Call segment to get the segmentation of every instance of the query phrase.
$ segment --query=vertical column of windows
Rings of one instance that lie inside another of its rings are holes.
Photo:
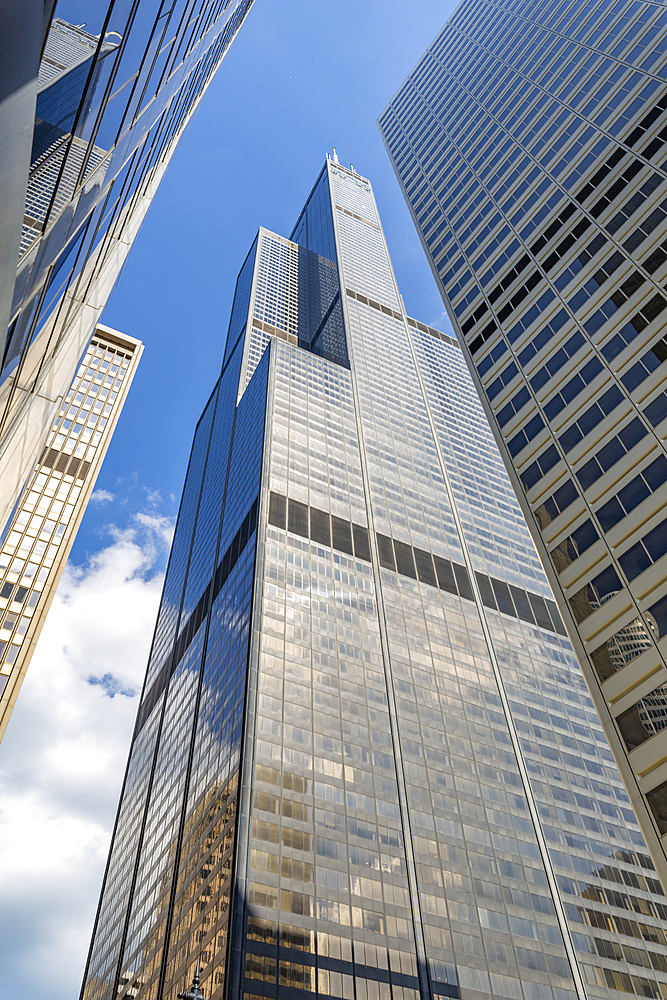
[[[53,569],[55,562],[62,569],[62,552],[73,540],[74,524],[81,509],[81,495],[88,492],[86,484],[100,451],[106,448],[120,403],[119,396],[131,375],[132,353],[95,338],[86,350],[72,385],[49,432],[44,449],[6,529],[0,550],[0,694],[9,681],[8,697],[27,666],[26,657],[32,650],[31,640],[42,613],[42,594],[53,587]]]
[[[539,159],[526,185],[519,173],[512,175],[504,210],[529,253],[516,248],[503,260],[504,247],[486,227],[490,212],[477,218],[478,237],[450,212],[441,232],[453,228],[477,279],[473,286],[445,240],[439,246],[426,217],[419,217],[417,194],[427,179],[435,190],[439,180],[421,152],[399,168],[421,228],[473,357],[499,426],[541,528],[550,557],[584,635],[610,621],[627,598],[615,597],[629,583],[636,602],[630,615],[645,607],[643,634],[650,637],[637,656],[619,661],[622,668],[652,651],[651,635],[663,635],[647,605],[661,615],[663,473],[661,423],[667,416],[662,365],[667,358],[661,328],[666,300],[663,289],[664,211],[661,195],[664,176],[664,84],[617,62],[621,53],[643,69],[663,61],[665,12],[647,7],[639,18],[601,4],[597,14],[605,19],[600,30],[593,23],[557,28],[571,35],[569,41],[537,33],[537,59],[526,36],[514,31],[525,64],[493,43],[493,56],[508,61],[525,76],[522,119],[509,120],[501,108],[505,67],[497,62],[486,71],[493,79],[493,113],[517,143],[505,151],[507,165],[519,142]],[[466,44],[489,45],[481,24],[446,27],[449,71],[456,78],[457,100],[466,100],[467,80],[490,54],[471,55]],[[392,120],[391,148],[401,136],[412,140],[404,106],[426,112],[429,73],[439,76],[443,65],[429,53],[402,92],[404,108],[386,111],[381,127]],[[658,719],[661,705],[652,702],[643,708],[629,707],[624,727],[634,726],[632,741],[656,729],[637,729],[637,713]],[[501,178],[492,138],[475,163],[477,170],[492,166]],[[575,39],[609,52],[574,52]],[[447,144],[454,148],[459,140],[450,114]],[[564,209],[562,188],[554,191],[552,177],[573,194]],[[499,265],[495,287],[489,280],[488,263]],[[498,195],[499,188],[489,185],[486,204]],[[641,37],[651,41],[631,50],[632,40]],[[439,97],[449,99],[450,88],[438,85]],[[567,51],[566,71],[559,71],[558,61]],[[579,109],[580,121],[559,103]],[[531,19],[540,19],[547,6],[541,4]],[[655,15],[653,36],[644,31]],[[531,255],[540,266],[530,274]],[[553,282],[545,293],[543,275]],[[440,119],[442,104],[429,120]],[[475,285],[486,292],[481,303]]]

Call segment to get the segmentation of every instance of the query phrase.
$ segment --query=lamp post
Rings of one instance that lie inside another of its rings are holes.
[[[189,991],[178,993],[177,996],[178,1000],[205,1000],[204,994],[200,989],[200,960],[198,960],[195,974]]]

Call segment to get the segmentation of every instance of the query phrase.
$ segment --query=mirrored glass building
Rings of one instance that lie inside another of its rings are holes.
[[[667,360],[665,279],[667,275],[667,11],[655,3],[471,2],[464,0],[380,118],[380,128],[471,371],[648,842],[663,879],[667,877],[667,517]]]
[[[18,134],[29,139],[21,187],[16,155],[12,159],[13,176],[0,179],[4,215],[0,253],[0,318],[10,322],[0,333],[0,525],[4,526],[20,491],[41,452],[50,425],[55,417],[180,137],[252,5],[252,0],[110,0],[92,5],[80,0],[60,0],[43,48],[30,107],[24,102]],[[19,200],[24,206],[17,217],[14,250],[7,228]],[[26,1],[14,19],[28,18],[36,3]],[[30,62],[27,50],[18,60],[27,76]],[[9,85],[10,66],[2,64],[3,84]],[[7,202],[7,191],[18,187],[22,195]],[[24,32],[27,49],[35,29]],[[45,12],[54,5],[46,0]]]
[[[415,1000],[432,997],[580,1000],[622,992],[667,999],[667,902],[459,348],[451,337],[405,315],[370,184],[354,171],[328,159],[288,240],[261,228],[239,273],[220,378],[197,426],[82,991],[84,1000],[118,997],[171,998],[188,987],[199,964],[206,999],[302,998],[306,994],[360,1000]]]

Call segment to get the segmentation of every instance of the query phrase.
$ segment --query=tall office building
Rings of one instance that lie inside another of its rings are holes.
[[[188,987],[199,961],[206,1000],[318,995],[361,1000],[504,997],[525,1000],[610,998],[613,990],[667,998],[667,903],[456,341],[404,314],[369,181],[328,159],[289,240],[261,229],[238,276],[222,372],[197,427],[82,992],[84,1000],[171,998]]]
[[[4,734],[44,623],[89,500],[143,350],[141,341],[99,324],[81,361],[81,365],[49,432],[45,446],[0,540],[0,741]]]
[[[24,156],[0,146],[0,192],[4,195],[0,264],[0,526],[4,526],[15,501],[43,447],[48,432],[183,131],[251,7],[253,0],[178,0],[170,4],[140,0],[130,3],[110,0],[92,5],[86,0],[61,0],[46,40],[32,99],[13,111],[16,145],[27,142]],[[29,59],[20,52],[14,67],[11,59],[3,59],[0,74],[8,92],[18,83],[6,79],[15,68],[22,84],[29,75]],[[23,0],[12,13],[13,23],[35,15],[36,0]],[[23,34],[28,41],[42,23],[39,19]],[[13,211],[19,187],[22,201],[20,213]],[[44,0],[45,13],[54,5]]]
[[[667,880],[667,519],[667,399],[666,278],[667,242],[667,11],[660,4],[541,2],[486,3],[465,0],[435,40],[380,118],[381,130],[490,421],[661,877]]]

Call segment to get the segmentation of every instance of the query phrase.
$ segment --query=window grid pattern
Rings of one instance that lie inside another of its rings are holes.
[[[236,824],[236,796],[254,576],[255,535],[243,540],[243,550],[224,580],[211,607],[205,607],[196,630],[153,699],[151,687],[159,679],[156,659],[148,673],[143,696],[153,703],[135,733],[123,795],[84,986],[85,999],[134,996],[138,987],[151,999],[191,978],[205,938],[205,972],[213,1000],[221,999],[225,986],[225,961],[231,887],[230,876]],[[180,620],[190,622],[185,595],[199,592],[202,573],[226,553],[259,490],[269,355],[265,356],[240,402],[236,404],[244,344],[240,340],[228,359],[196,438],[185,491],[190,510],[183,501],[173,549],[188,554],[185,572],[171,560],[167,576],[173,571],[184,596]],[[233,495],[220,489],[219,461],[232,469]],[[197,514],[198,548],[190,554],[194,520],[192,507]],[[163,664],[175,659],[173,637]],[[225,401],[230,402],[236,418],[230,422]],[[167,579],[163,602],[172,600]],[[189,591],[189,574],[198,581]],[[212,489],[214,500],[205,501]]]
[[[243,23],[254,0],[177,0],[167,9],[164,4],[118,4],[108,0],[91,13],[89,4],[82,4],[73,26],[56,18],[49,33],[38,96],[37,116],[34,132],[33,161],[27,192],[23,231],[12,301],[6,304],[11,320],[0,366],[0,434],[26,432],[27,454],[43,445],[18,386],[34,382],[34,398],[53,400],[47,426],[55,415],[57,398],[67,389],[82,344],[93,334],[96,322],[178,142],[199,101]],[[9,496],[16,498],[30,470],[18,460],[6,470]],[[43,383],[61,371],[62,385]],[[4,517],[9,516],[12,499],[8,499]]]
[[[201,953],[203,989],[214,1000],[224,996],[226,949],[234,943],[234,974],[245,997],[322,996],[418,1000],[426,983],[436,996],[481,995],[531,1000],[575,1000],[576,992],[547,874],[553,870],[579,942],[580,965],[592,996],[607,996],[606,973],[667,994],[667,974],[650,963],[649,952],[667,957],[664,898],[567,637],[527,619],[526,577],[533,600],[549,594],[458,350],[426,327],[364,301],[345,295],[346,333],[351,369],[274,337],[237,403],[233,434],[228,442],[229,470],[217,561],[260,492],[255,607],[251,596],[253,545],[247,543],[213,610],[184,646],[171,680],[136,734],[121,811],[133,828],[118,831],[94,947],[99,974],[89,975],[90,997],[128,996],[138,983],[149,998],[158,996],[158,983],[186,983]],[[346,214],[335,222],[335,258],[345,276],[347,254],[379,268],[376,246],[348,226],[362,222]],[[333,217],[347,184],[357,199],[357,176],[328,163],[314,191]],[[429,575],[420,552],[460,571],[450,590],[406,572],[411,563]],[[367,528],[371,559],[354,555],[342,522]],[[498,604],[476,603],[463,566],[472,564]],[[639,913],[648,938],[633,938],[630,952],[610,955]],[[232,831],[239,765],[245,808],[236,844]],[[385,568],[377,555],[379,537],[391,538],[398,571]],[[114,900],[121,872],[135,871],[133,899]],[[542,856],[528,801],[535,801],[551,855]],[[239,758],[238,739],[243,724],[253,727],[252,758]],[[231,858],[239,858],[242,898],[229,897]],[[243,702],[251,633],[250,672],[256,702]],[[510,704],[505,714],[491,654],[495,655]],[[448,474],[463,531],[459,536],[444,478]],[[383,239],[384,287],[396,286]],[[502,587],[517,602],[515,614],[503,612]],[[246,381],[240,366],[226,371],[237,386]],[[511,744],[511,725],[520,732],[520,750]],[[180,809],[182,836],[169,825]],[[133,813],[135,791],[145,804]],[[268,434],[262,467],[261,432]],[[521,761],[532,777],[523,785]],[[200,482],[201,459],[192,470]]]
[[[105,340],[100,329],[82,357],[80,366],[47,437],[46,445],[5,530],[0,548],[0,696],[0,733],[6,727],[11,710],[10,700],[27,668],[34,644],[34,636],[45,613],[45,602],[57,586],[64,564],[64,556],[73,542],[76,523],[91,493],[100,464],[110,440],[126,390],[133,376],[141,351],[134,357],[136,342],[127,341],[123,347]]]
[[[613,631],[615,597],[627,581],[636,614],[661,601],[666,581],[659,547],[633,510],[626,523],[633,532],[618,552],[606,539],[589,549],[590,582],[582,588],[582,577],[567,568],[559,583],[546,554],[559,528],[540,524],[542,506],[568,472],[581,473],[597,510],[615,501],[619,479],[597,470],[597,452],[628,415],[664,454],[664,267],[667,92],[664,83],[667,19],[658,4],[640,8],[604,2],[580,11],[574,3],[539,3],[462,3],[380,118],[381,131],[434,264],[453,319],[490,398],[490,410],[525,493],[520,499],[551,582],[571,606],[570,629],[579,627],[578,652],[585,662],[588,634]],[[658,837],[665,827],[655,795],[642,816],[652,849],[666,875],[667,861]],[[614,752],[625,758],[627,747],[614,737]],[[586,663],[594,688],[599,678]]]
[[[254,314],[257,318],[294,336],[298,336],[298,298],[299,264],[298,246],[283,238],[264,232],[260,241],[256,272],[257,276],[256,280],[254,302]]]

